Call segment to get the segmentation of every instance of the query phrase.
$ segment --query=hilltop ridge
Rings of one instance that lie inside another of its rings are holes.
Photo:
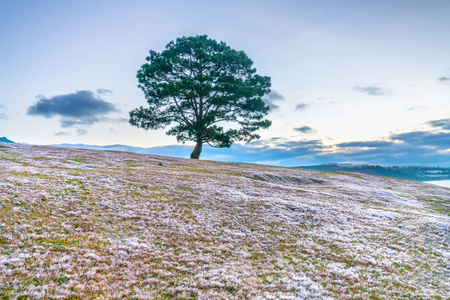
[[[149,299],[175,298],[206,299],[293,299],[444,298],[449,298],[450,285],[448,281],[450,218],[450,189],[413,181],[346,173],[305,170],[249,164],[215,162],[121,152],[88,150],[14,144],[1,144],[0,153],[0,296],[7,299],[21,296],[33,298],[122,298]]]

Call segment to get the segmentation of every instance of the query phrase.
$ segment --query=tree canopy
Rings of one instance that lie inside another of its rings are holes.
[[[144,93],[149,107],[140,107],[130,112],[130,124],[146,130],[163,128],[172,125],[166,134],[175,136],[179,142],[194,141],[196,145],[190,157],[198,159],[202,150],[202,145],[206,143],[214,147],[229,147],[236,141],[244,141],[248,142],[261,137],[254,132],[261,128],[268,128],[272,122],[264,118],[270,109],[261,98],[270,92],[271,83],[270,77],[258,75],[251,59],[242,51],[233,50],[223,42],[218,42],[203,35],[202,36],[182,37],[170,42],[161,53],[151,50],[149,55],[146,59],[147,63],[143,64],[136,74],[139,82],[138,86]]]

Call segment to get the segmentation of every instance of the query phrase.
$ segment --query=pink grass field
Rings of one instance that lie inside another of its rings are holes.
[[[321,172],[257,165],[193,160],[120,152],[87,150],[0,143],[0,299],[321,299],[450,299],[450,189],[412,181],[333,172]]]

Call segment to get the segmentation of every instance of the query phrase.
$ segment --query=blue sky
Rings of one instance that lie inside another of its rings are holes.
[[[274,122],[271,128],[260,132],[261,140],[248,144],[236,145],[228,149],[206,149],[203,158],[288,165],[303,165],[325,162],[348,161],[381,164],[418,164],[450,166],[450,25],[450,1],[420,1],[175,1],[49,1],[0,0],[0,135],[15,141],[34,144],[80,143],[98,145],[122,144],[131,146],[170,150],[178,156],[189,157],[191,145],[176,147],[175,138],[165,135],[164,131],[145,131],[129,125],[127,121],[129,111],[146,103],[143,94],[137,87],[136,73],[150,50],[162,51],[168,42],[182,36],[206,34],[248,54],[260,74],[270,76],[272,80],[272,109],[268,117]]]

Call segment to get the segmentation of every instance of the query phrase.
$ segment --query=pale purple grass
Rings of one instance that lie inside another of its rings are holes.
[[[0,299],[39,298],[64,299],[120,299],[347,299],[450,299],[450,220],[449,215],[450,189],[410,181],[330,172],[320,172],[246,164],[211,162],[117,152],[70,149],[0,143]]]

